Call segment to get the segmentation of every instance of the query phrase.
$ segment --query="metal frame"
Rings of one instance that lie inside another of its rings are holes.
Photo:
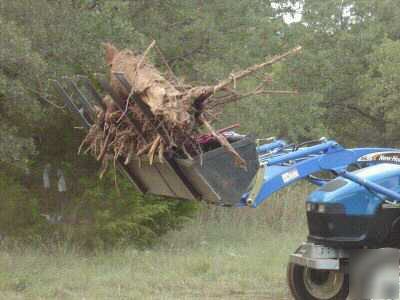
[[[307,179],[318,185],[322,185],[326,182],[319,178],[312,177],[312,175],[321,172],[327,171],[332,173],[336,176],[342,176],[363,186],[396,202],[400,202],[400,194],[393,191],[382,186],[359,177],[353,173],[347,171],[348,167],[353,164],[357,164],[363,157],[372,153],[382,153],[394,151],[396,149],[384,148],[365,148],[345,149],[335,141],[322,139],[319,144],[308,147],[304,147],[297,150],[289,150],[286,148],[282,148],[282,143],[273,143],[261,146],[258,148],[270,149],[270,155],[265,157],[260,158],[261,167],[251,191],[242,197],[240,206],[250,206],[255,208],[265,201],[274,193],[302,179]]]
[[[117,94],[114,91],[107,81],[97,74],[92,82],[86,77],[77,75],[74,79],[65,77],[59,81],[53,80],[53,86],[58,93],[64,100],[68,108],[74,113],[78,114],[84,127],[88,130],[94,123],[94,117],[95,111],[87,96],[78,86],[81,82],[85,86],[90,93],[91,97],[100,108],[104,110],[105,106],[100,95],[97,91],[93,84],[100,86],[106,94],[110,96],[120,111],[124,111],[124,102],[129,101],[134,102],[141,110],[146,117],[152,122],[162,138],[166,139],[165,129],[157,123],[156,119],[148,106],[134,93],[130,93],[132,88],[122,73],[116,73],[115,76],[125,88],[130,95],[129,99],[124,100]],[[167,153],[165,159],[168,166],[173,169],[176,174],[194,198],[200,199],[201,195],[186,177],[173,157]],[[140,192],[145,193],[149,190],[139,178],[136,174],[135,174],[119,159],[117,162],[117,166],[122,172]],[[140,137],[145,139],[141,130],[141,125],[127,114],[126,117],[132,125]],[[163,177],[162,173],[154,166],[158,171],[159,175]]]
[[[77,113],[80,117],[83,126],[88,130],[94,123],[94,110],[93,106],[89,101],[85,94],[78,88],[77,82],[70,78],[64,77],[63,80],[65,86],[59,81],[53,80],[53,86],[59,94],[64,100],[67,106],[73,113]],[[117,167],[130,181],[134,185],[136,189],[143,193],[147,193],[147,189],[137,176],[123,163],[121,159],[117,159]],[[82,82],[89,91],[94,99],[101,109],[106,109],[101,99],[102,99],[90,82],[88,78],[81,76],[78,77],[78,82]],[[75,92],[79,96],[76,98],[71,97]]]
[[[302,244],[294,253],[290,255],[290,262],[295,264],[314,269],[321,270],[341,270],[342,265],[341,260],[350,258],[350,253],[344,249],[340,249],[332,248],[307,242]]]

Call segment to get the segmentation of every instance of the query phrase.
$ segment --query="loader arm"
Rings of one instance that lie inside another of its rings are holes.
[[[351,173],[346,171],[349,166],[361,162],[369,164],[377,163],[374,160],[366,161],[363,158],[373,153],[382,153],[395,151],[394,149],[384,148],[365,148],[345,149],[335,141],[323,141],[319,144],[313,146],[300,149],[287,153],[283,152],[277,153],[264,159],[260,159],[261,166],[253,181],[250,191],[243,196],[239,206],[249,206],[255,208],[265,201],[274,193],[302,179],[307,179],[316,184],[321,185],[325,183],[319,178],[313,178],[312,175],[317,173],[326,171],[331,172],[337,176],[340,175],[358,183],[378,193],[386,196],[395,201],[400,201],[400,195],[377,184],[370,182],[364,180]]]
[[[225,163],[221,165],[223,157],[219,157],[214,161],[210,161],[219,154],[209,152],[210,162],[203,164],[204,154],[199,161],[199,166],[194,168],[182,161],[178,164],[174,158],[168,157],[167,163],[145,167],[140,164],[134,164],[126,165],[120,158],[117,162],[118,168],[140,192],[182,199],[199,199],[208,201],[217,205],[257,207],[275,192],[302,179],[306,179],[317,185],[324,185],[327,181],[314,175],[322,171],[328,171],[358,183],[377,193],[390,199],[394,202],[400,202],[400,194],[358,177],[353,173],[347,172],[348,166],[355,163],[372,164],[377,162],[375,156],[384,153],[385,160],[389,152],[395,153],[392,162],[400,163],[400,153],[396,149],[372,148],[345,149],[335,141],[331,141],[324,139],[308,141],[298,144],[288,144],[285,140],[268,139],[271,143],[257,146],[249,139],[245,139],[235,145],[241,149],[249,165],[247,172],[242,171],[225,159]],[[67,107],[79,116],[84,128],[89,129],[94,123],[95,105],[100,109],[105,109],[101,96],[88,78],[79,76],[73,78],[63,78],[62,82],[53,81],[54,88],[64,99]],[[124,101],[117,96],[106,81],[96,77],[95,84],[101,86],[103,92],[111,96],[119,109],[124,110],[120,104]],[[249,192],[242,195],[254,174],[256,174],[250,187]],[[116,74],[122,85],[126,84],[125,77],[121,74]],[[141,132],[134,120],[126,116],[130,123]],[[151,115],[147,117],[154,119]],[[218,161],[220,165],[216,167]]]

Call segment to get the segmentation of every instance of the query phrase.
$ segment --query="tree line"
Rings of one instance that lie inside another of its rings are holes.
[[[113,173],[100,182],[97,177],[98,167],[90,157],[78,156],[77,150],[85,132],[76,128],[77,122],[53,89],[49,80],[74,74],[91,75],[97,72],[106,72],[102,42],[110,42],[120,47],[143,51],[155,39],[163,57],[155,52],[149,55],[152,61],[162,69],[164,58],[175,74],[189,82],[212,83],[230,74],[297,45],[303,45],[303,53],[259,75],[273,78],[272,88],[297,90],[299,95],[255,96],[230,105],[220,119],[220,126],[240,122],[242,132],[254,132],[259,138],[273,136],[299,141],[327,136],[347,146],[397,146],[399,138],[396,123],[399,115],[400,65],[400,25],[397,17],[400,13],[400,2],[393,0],[244,0],[240,1],[220,0],[70,0],[26,0],[12,1],[0,0],[0,119],[0,234],[32,240],[61,238],[89,245],[136,242],[146,244],[169,229],[178,226],[196,211],[196,204],[176,201],[164,201],[155,197],[144,197],[134,192],[123,178],[117,179],[120,192],[115,188],[115,179]],[[47,189],[43,185],[43,176],[46,166],[51,184]],[[58,191],[61,178],[65,179],[66,191]],[[302,17],[292,22],[291,14]]]

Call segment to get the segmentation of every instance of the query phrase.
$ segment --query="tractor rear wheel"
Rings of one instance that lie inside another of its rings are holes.
[[[344,300],[347,298],[349,291],[349,278],[348,274],[344,274],[343,272],[327,270],[318,270],[309,268],[289,262],[287,270],[287,278],[290,289],[293,296],[296,300]]]

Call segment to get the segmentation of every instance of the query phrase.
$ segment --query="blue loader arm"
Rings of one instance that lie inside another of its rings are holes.
[[[323,171],[331,171],[338,175],[346,171],[347,167],[352,164],[357,163],[360,158],[371,153],[391,151],[395,149],[379,148],[367,148],[345,149],[335,141],[326,141],[314,146],[283,154],[280,153],[265,160],[254,179],[250,191],[243,196],[239,206],[244,206],[257,207],[267,199],[274,193],[302,179],[306,179],[311,175]]]

